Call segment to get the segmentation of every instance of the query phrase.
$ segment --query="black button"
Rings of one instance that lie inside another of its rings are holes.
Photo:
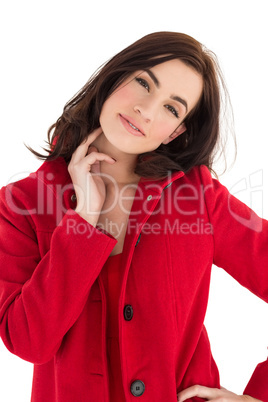
[[[71,199],[72,202],[75,202],[77,198],[76,195],[77,194],[72,194]]]
[[[133,317],[133,309],[131,305],[126,305],[124,308],[124,318],[126,321],[130,321]]]
[[[131,385],[131,392],[133,396],[140,396],[144,393],[145,389],[145,384],[140,380],[135,380]]]

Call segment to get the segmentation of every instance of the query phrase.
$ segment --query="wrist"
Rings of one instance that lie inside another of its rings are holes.
[[[77,209],[74,211],[86,221],[93,226],[96,227],[97,224],[99,219],[99,213],[92,213],[90,214],[85,212],[78,209]]]

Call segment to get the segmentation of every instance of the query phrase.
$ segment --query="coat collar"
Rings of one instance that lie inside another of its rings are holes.
[[[68,171],[66,161],[61,156],[55,160],[51,161],[45,161],[39,168],[36,173],[39,179],[42,175],[42,180],[45,184],[49,185],[53,184],[54,186],[58,184],[59,186],[61,185],[64,190],[64,198],[66,202],[66,207],[69,203],[69,200],[73,199],[74,189],[72,183],[71,178]],[[139,186],[144,189],[148,189],[156,194],[161,194],[163,190],[170,186],[174,181],[184,176],[184,172],[179,171],[171,173],[165,178],[160,180],[143,178],[140,179]],[[73,206],[71,203],[71,207]]]
[[[138,185],[129,218],[130,223],[132,218],[135,220],[135,226],[133,230],[129,223],[125,239],[123,255],[125,265],[129,268],[135,246],[138,244],[143,226],[147,221],[155,209],[160,199],[163,192],[175,181],[184,176],[184,172],[181,171],[172,173],[165,178],[160,180],[149,180],[145,178],[141,178]],[[41,180],[48,186],[52,187],[57,190],[55,196],[62,200],[66,209],[75,209],[76,205],[74,188],[68,171],[66,161],[62,158],[58,158],[53,161],[44,162],[35,174],[39,180]]]

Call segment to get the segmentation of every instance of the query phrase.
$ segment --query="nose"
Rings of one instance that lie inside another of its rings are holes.
[[[148,123],[148,122],[152,121],[153,117],[153,107],[148,105],[137,104],[134,108],[135,113],[139,114],[144,121]]]

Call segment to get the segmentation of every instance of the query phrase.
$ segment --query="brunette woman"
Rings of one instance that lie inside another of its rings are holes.
[[[168,32],[158,32],[144,37],[115,56],[101,68],[65,107],[62,115],[49,130],[47,155],[34,154],[46,160],[38,171],[23,180],[9,185],[1,189],[0,292],[0,334],[7,348],[21,358],[34,363],[32,402],[68,402],[133,401],[139,396],[141,401],[211,401],[268,400],[268,362],[259,364],[242,397],[220,388],[219,374],[211,353],[209,341],[203,324],[207,306],[211,267],[213,263],[223,268],[244,286],[267,301],[268,289],[267,252],[268,224],[230,194],[211,174],[215,152],[220,140],[221,87],[223,83],[215,56],[196,40],[184,34]]]

